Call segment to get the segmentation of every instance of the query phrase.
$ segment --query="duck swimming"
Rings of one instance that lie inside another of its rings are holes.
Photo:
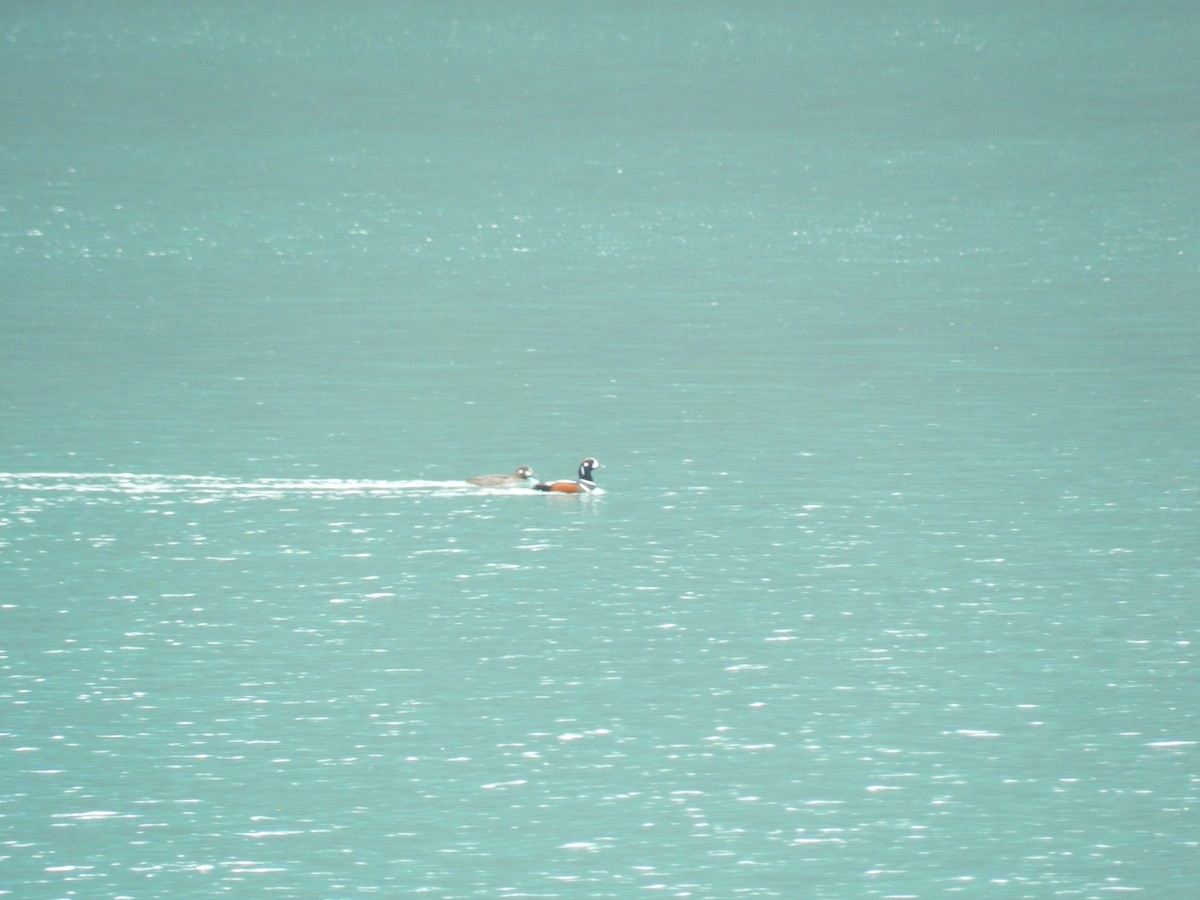
[[[602,467],[596,459],[589,457],[581,461],[576,480],[560,480],[547,483],[538,483],[533,486],[535,490],[550,492],[571,493],[589,493],[597,489],[593,477],[593,470]]]
[[[533,469],[526,465],[522,465],[517,468],[514,473],[508,475],[500,474],[495,474],[473,477],[465,480],[470,484],[482,487],[511,487],[525,484],[534,477]]]

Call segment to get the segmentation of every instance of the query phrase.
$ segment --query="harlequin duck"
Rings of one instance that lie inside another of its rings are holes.
[[[592,476],[593,470],[603,466],[595,459],[590,457],[583,460],[579,467],[577,480],[560,480],[547,483],[538,483],[533,486],[535,490],[551,492],[572,493],[590,493],[597,488]]]
[[[466,479],[468,483],[482,487],[509,487],[523,485],[535,476],[532,470],[529,466],[522,465],[516,469],[514,473],[509,475],[497,474],[480,476]]]

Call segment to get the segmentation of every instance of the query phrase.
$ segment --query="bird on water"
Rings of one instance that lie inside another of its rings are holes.
[[[534,477],[533,469],[526,465],[521,465],[511,474],[495,474],[479,476],[466,479],[468,483],[482,487],[511,487],[525,484]]]
[[[580,464],[576,480],[559,480],[551,482],[542,482],[534,485],[535,490],[550,492],[569,493],[589,493],[597,489],[593,476],[593,470],[603,467],[595,458],[587,457]]]

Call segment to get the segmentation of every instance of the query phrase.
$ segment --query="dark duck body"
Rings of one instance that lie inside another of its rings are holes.
[[[517,468],[513,474],[506,475],[500,474],[485,475],[466,479],[468,483],[482,487],[508,487],[522,485],[534,477],[532,469],[524,465]]]
[[[569,493],[590,493],[596,489],[596,485],[593,479],[593,470],[602,467],[596,459],[588,457],[580,463],[577,480],[561,480],[545,483],[538,483],[533,486],[535,490],[550,492]]]

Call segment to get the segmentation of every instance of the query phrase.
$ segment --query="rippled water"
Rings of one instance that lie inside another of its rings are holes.
[[[17,897],[214,895],[508,897],[677,897],[1188,896],[1197,861],[1197,363],[1195,167],[1195,15],[1174,5],[941,8],[506,7],[504,11],[366,3],[337,12],[211,3],[181,9],[129,3],[99,19],[84,5],[31,6],[0,15],[0,77],[9,127],[0,144],[0,253],[6,273],[0,507],[0,893]],[[601,492],[583,497],[471,487],[464,478],[529,463],[543,479],[571,477],[584,455],[599,457]]]
[[[11,858],[30,890],[226,891],[242,884],[291,893],[418,892],[455,896],[511,893],[613,895],[644,887],[711,897],[727,891],[788,896],[803,871],[817,873],[812,895],[947,891],[981,881],[1026,891],[1138,888],[1121,874],[1164,866],[1159,884],[1184,884],[1171,867],[1194,847],[1187,824],[1195,793],[1190,586],[1127,561],[1134,549],[1032,546],[1014,526],[1005,534],[931,534],[917,543],[896,530],[911,514],[883,506],[749,511],[735,492],[695,488],[636,501],[611,492],[582,498],[469,488],[455,483],[98,475],[8,475],[0,483],[13,539],[5,549],[8,634],[22,637],[6,654],[10,769],[23,779],[7,801]],[[1163,587],[1132,590],[1126,584],[1157,575]]]

